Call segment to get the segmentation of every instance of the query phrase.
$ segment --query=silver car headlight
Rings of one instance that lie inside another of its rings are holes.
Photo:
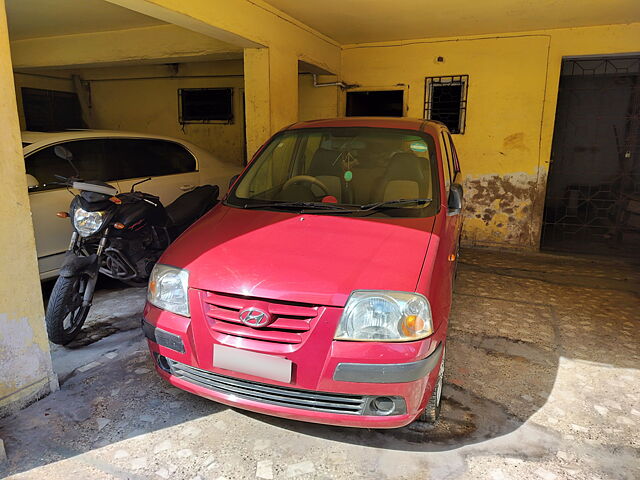
[[[416,340],[427,337],[433,333],[433,325],[430,304],[424,296],[416,293],[389,291],[367,291],[361,290],[352,292],[348,300],[336,331],[335,339],[340,340],[365,341],[380,341],[395,342]]]
[[[89,236],[99,231],[103,224],[106,213],[105,211],[95,211],[89,212],[79,207],[75,209],[73,216],[73,225],[77,232],[83,237]]]
[[[189,274],[187,270],[160,264],[156,264],[153,269],[150,276],[149,282],[147,300],[153,305],[157,307],[186,317],[190,317],[190,312],[188,298],[188,282]]]

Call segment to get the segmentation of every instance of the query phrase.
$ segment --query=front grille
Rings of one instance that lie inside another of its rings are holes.
[[[265,384],[221,375],[184,364],[168,358],[172,375],[191,383],[195,384],[216,392],[258,402],[300,409],[342,414],[362,415],[367,403],[366,398],[362,396],[304,390]]]
[[[262,300],[210,292],[202,292],[203,309],[212,330],[219,333],[232,336],[277,343],[293,345],[302,343],[306,334],[311,328],[313,319],[319,316],[322,307]],[[260,328],[254,328],[244,325],[239,318],[239,312],[245,308],[257,305],[269,312],[275,319],[269,326]]]

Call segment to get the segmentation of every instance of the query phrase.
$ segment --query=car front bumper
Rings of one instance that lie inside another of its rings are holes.
[[[204,321],[192,310],[192,319],[179,316],[147,304],[144,313],[143,327],[159,374],[176,387],[227,405],[269,415],[308,422],[366,428],[397,428],[411,423],[423,410],[436,383],[445,338],[437,333],[427,339],[415,342],[398,343],[334,341],[331,334],[324,348],[309,341],[299,349],[283,356],[293,361],[294,375],[289,384],[214,367],[212,349],[208,348],[194,326]],[[385,413],[375,408],[377,399],[392,400],[394,407]],[[328,323],[332,323],[329,315],[323,319]],[[323,332],[313,332],[323,338]],[[335,324],[328,329],[335,331]]]

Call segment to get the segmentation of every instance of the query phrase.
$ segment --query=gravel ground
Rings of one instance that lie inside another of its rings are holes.
[[[0,436],[4,441],[7,457],[0,465],[0,476],[18,479],[116,478],[191,479],[445,479],[640,479],[640,296],[639,265],[611,260],[467,250],[462,254],[450,324],[442,419],[435,428],[416,423],[402,429],[382,431],[340,428],[289,421],[232,409],[173,388],[156,376],[138,325],[145,289],[101,290],[84,333],[70,348],[53,348],[54,365],[61,380],[61,390],[0,422]]]

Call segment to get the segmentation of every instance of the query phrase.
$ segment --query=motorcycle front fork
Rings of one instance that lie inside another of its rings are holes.
[[[99,268],[102,254],[106,246],[108,230],[107,228],[100,240],[96,253],[97,257],[96,269],[93,275],[90,275],[82,293],[83,297],[83,306],[89,306],[91,305],[98,277]],[[74,252],[78,238],[78,233],[73,231],[68,251]]]

